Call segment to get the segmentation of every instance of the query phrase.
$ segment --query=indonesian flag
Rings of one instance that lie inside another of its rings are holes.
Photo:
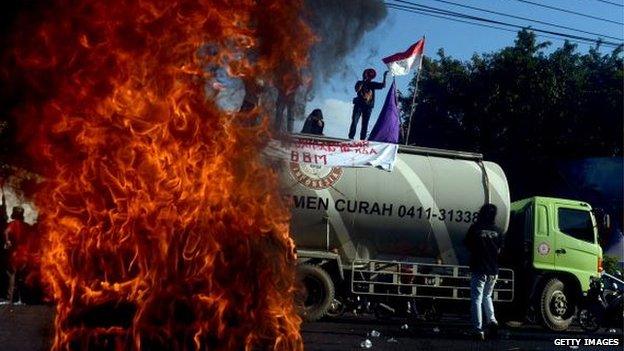
[[[387,65],[390,72],[395,76],[407,75],[414,64],[416,64],[420,68],[423,56],[425,39],[423,38],[408,48],[406,51],[394,54],[390,56],[383,58],[383,62]]]

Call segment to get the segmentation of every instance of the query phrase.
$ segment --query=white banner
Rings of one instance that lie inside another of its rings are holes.
[[[339,141],[299,138],[295,138],[285,141],[271,140],[264,153],[270,157],[284,159],[291,162],[324,166],[343,167],[377,167],[387,171],[392,171],[398,150],[398,145],[378,142],[366,141]]]

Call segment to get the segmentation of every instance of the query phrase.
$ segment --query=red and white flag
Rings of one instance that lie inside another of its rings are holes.
[[[408,48],[406,51],[394,54],[390,56],[383,58],[383,62],[387,65],[390,72],[395,76],[407,75],[412,67],[416,65],[420,68],[424,51],[425,38],[424,37]]]

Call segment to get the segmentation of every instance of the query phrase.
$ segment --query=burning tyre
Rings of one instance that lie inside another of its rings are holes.
[[[272,131],[264,121],[274,112],[258,102],[258,95],[278,90],[289,97],[309,79],[304,75],[314,35],[302,16],[304,1],[218,2],[207,0],[173,1],[78,1],[53,0],[16,8],[15,20],[7,24],[0,59],[3,63],[2,86],[13,86],[4,111],[20,140],[15,157],[42,180],[32,187],[41,231],[40,275],[56,311],[51,350],[85,349],[98,350],[303,350],[297,311],[293,302],[295,255],[288,229],[289,210],[281,201],[276,176],[260,153]],[[239,108],[224,108],[220,81],[234,81],[244,98]],[[289,19],[286,32],[283,20]]]

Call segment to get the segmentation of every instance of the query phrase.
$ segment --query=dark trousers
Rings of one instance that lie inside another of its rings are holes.
[[[280,133],[282,132],[282,127],[284,116],[284,112],[286,112],[286,129],[288,133],[292,133],[294,128],[294,113],[295,103],[294,96],[286,96],[279,94],[277,98],[275,114],[274,127],[275,132]]]
[[[353,108],[352,119],[349,132],[349,139],[353,139],[355,135],[358,122],[361,115],[362,119],[362,122],[360,134],[360,140],[365,140],[366,139],[369,120],[372,112],[372,107],[365,105],[361,105],[356,103]]]
[[[24,269],[16,269],[12,267],[8,267],[5,272],[8,279],[6,298],[11,304],[17,300],[21,300],[24,284],[26,273]]]

